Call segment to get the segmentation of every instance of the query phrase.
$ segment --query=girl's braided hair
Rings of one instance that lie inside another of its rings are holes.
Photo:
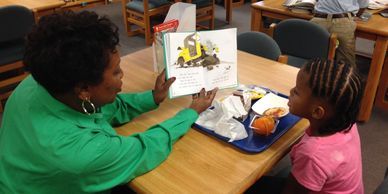
[[[309,84],[313,96],[327,100],[333,107],[334,111],[334,115],[319,132],[322,134],[343,131],[343,130],[348,131],[356,121],[360,107],[360,102],[363,95],[363,86],[361,78],[358,74],[356,68],[348,64],[341,62],[331,62],[330,60],[318,59],[310,61],[301,68],[310,75]]]

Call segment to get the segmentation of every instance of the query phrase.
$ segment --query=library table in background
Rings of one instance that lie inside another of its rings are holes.
[[[308,124],[308,120],[302,119],[277,141],[266,150],[257,154],[251,154],[243,152],[222,141],[191,128],[173,147],[171,154],[162,164],[155,169],[130,181],[129,186],[135,191],[141,193],[241,193],[267,172],[285,155],[289,152],[291,147],[302,135]],[[294,86],[298,69],[290,66],[239,51],[238,56],[238,74],[239,82],[245,84],[254,84],[266,86],[285,94],[289,94],[289,90]],[[147,48],[121,58],[121,67],[124,73],[123,82],[123,91],[139,92],[153,88],[157,74],[153,72],[152,49]],[[173,116],[180,110],[191,105],[191,95],[170,100],[166,99],[157,110],[147,113],[120,127],[115,129],[120,135],[128,135],[142,131]],[[233,89],[219,91],[216,98],[231,93]]]
[[[81,0],[65,2],[64,0],[0,0],[0,7],[2,6],[15,5],[20,5],[28,8],[29,9],[33,11],[35,21],[38,21],[40,17],[46,15],[51,14],[57,11],[62,10],[70,9],[76,11],[78,11],[84,8],[89,8],[100,5],[104,5],[108,3],[108,0]]]
[[[65,5],[65,1],[55,0],[0,0],[0,6],[16,5],[20,5],[26,7],[31,10],[33,11],[34,15],[35,21],[38,21],[38,18],[44,15],[51,14],[55,12],[56,10],[61,8],[61,6]]]
[[[375,41],[375,47],[373,53],[368,75],[366,79],[364,95],[362,99],[360,112],[358,118],[359,121],[368,121],[370,117],[381,77],[383,66],[388,66],[388,60],[385,59],[388,45],[388,19],[378,14],[373,14],[369,21],[366,22],[362,21],[357,21],[356,36],[359,37]],[[297,13],[292,12],[282,5],[285,0],[263,0],[263,1],[251,4],[251,30],[254,31],[268,32],[268,29],[265,28],[263,24],[263,17],[272,18],[282,20],[292,18],[297,18],[309,20],[313,17],[311,14]],[[379,90],[379,95],[384,96],[385,92]],[[387,84],[380,83],[381,87]],[[385,98],[383,97],[378,97],[377,99]],[[384,88],[380,89],[384,91]],[[388,68],[385,68],[386,71]]]

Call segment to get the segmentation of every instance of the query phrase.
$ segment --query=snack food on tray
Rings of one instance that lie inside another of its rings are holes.
[[[249,95],[250,99],[252,100],[256,100],[262,98],[267,92],[263,89],[259,87],[252,85],[247,86],[245,85],[240,85],[236,91],[232,93],[234,94],[233,95],[239,96],[243,96],[243,94],[248,95]]]
[[[270,116],[263,116],[261,117],[255,116],[252,121],[250,126],[254,132],[260,135],[264,135],[267,136],[274,132],[275,130],[277,120]]]
[[[269,108],[263,112],[263,115],[268,116],[270,116],[278,118],[285,116],[285,115],[289,113],[288,112],[286,108],[282,107],[271,107],[273,108]]]

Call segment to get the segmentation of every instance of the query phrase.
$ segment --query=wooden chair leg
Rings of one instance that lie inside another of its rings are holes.
[[[126,10],[126,1],[124,0],[122,0],[122,9],[123,17],[124,27],[127,33],[127,35],[130,31],[128,23],[128,14]]]
[[[215,18],[215,4],[214,0],[213,1],[213,3],[211,13],[210,25],[210,29],[214,30],[215,20],[214,22]]]
[[[145,35],[146,45],[151,45],[152,43],[152,33],[151,29],[150,18],[149,16],[145,16],[144,21],[145,19],[145,27],[144,31]]]
[[[386,56],[385,59],[384,65],[380,76],[380,80],[375,100],[375,104],[376,106],[385,110],[388,110],[388,101],[387,97],[388,89],[388,56]]]

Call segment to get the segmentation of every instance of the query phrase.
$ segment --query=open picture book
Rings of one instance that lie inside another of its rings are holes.
[[[316,5],[316,0],[287,0],[282,4],[291,10],[292,12],[305,13],[309,13],[313,11],[314,9],[315,3]]]
[[[234,87],[238,86],[237,75],[237,52],[236,31],[235,27],[230,29],[190,32],[182,32],[164,33],[163,38],[166,72],[167,78],[176,77],[175,81],[171,86],[169,90],[169,97],[171,98],[198,93],[203,87],[207,91],[211,90],[217,87],[220,89]]]

